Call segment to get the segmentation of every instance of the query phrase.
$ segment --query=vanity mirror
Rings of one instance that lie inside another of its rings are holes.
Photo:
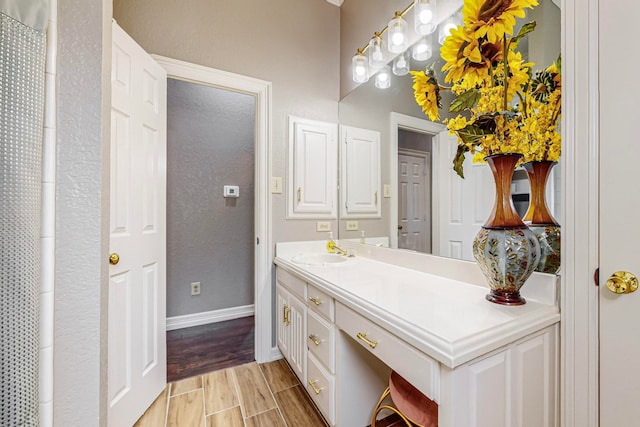
[[[391,247],[411,249],[443,256],[473,260],[471,249],[473,238],[488,216],[493,204],[493,181],[488,165],[474,163],[468,157],[464,166],[466,179],[462,180],[451,170],[457,142],[441,123],[431,123],[414,100],[411,75],[391,75],[391,86],[385,89],[376,88],[374,77],[358,86],[341,99],[339,106],[339,121],[341,126],[375,132],[379,135],[379,171],[380,181],[378,199],[380,212],[378,217],[362,215],[345,215],[344,209],[340,210],[339,239],[359,239],[363,230],[366,237],[388,237]],[[538,26],[520,46],[520,51],[528,51],[529,59],[537,64],[550,64],[556,59],[560,50],[560,8],[551,0],[540,0],[540,4],[522,22],[536,21]],[[560,167],[555,167],[547,188],[547,203],[555,217],[560,218]],[[525,209],[528,202],[528,181],[524,170],[516,170],[512,187],[515,207]],[[349,189],[349,164],[345,163],[344,141],[341,136],[339,152],[341,156],[340,205],[344,207]],[[439,55],[438,37],[433,37],[433,57],[423,61],[410,60],[411,70],[422,70],[433,62],[438,72],[444,63]],[[385,22],[383,16],[371,23],[372,31]],[[393,0],[401,11],[407,1]],[[443,105],[449,105],[449,100],[443,98]]]

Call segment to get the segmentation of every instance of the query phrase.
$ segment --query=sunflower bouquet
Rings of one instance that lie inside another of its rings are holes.
[[[453,91],[454,97],[448,109],[450,113],[459,113],[455,117],[444,120],[451,134],[455,134],[458,139],[458,149],[453,162],[455,171],[464,178],[462,166],[466,152],[472,152],[475,161],[481,161],[484,157],[496,154],[520,153],[524,156],[522,161],[547,160],[557,161],[560,155],[560,135],[557,128],[560,116],[561,98],[560,60],[543,71],[532,74],[533,63],[525,61],[517,48],[520,40],[536,28],[535,21],[522,26],[517,34],[513,35],[516,18],[525,18],[525,9],[532,8],[538,4],[536,0],[465,0],[462,11],[464,24],[452,30],[441,48],[441,56],[445,63],[441,70],[445,73],[444,80],[449,86],[439,85],[433,65],[422,71],[412,71],[415,100],[432,122],[440,120],[439,110],[442,106],[440,91]]]

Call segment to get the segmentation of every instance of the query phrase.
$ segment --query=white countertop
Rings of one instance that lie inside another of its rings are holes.
[[[560,315],[556,305],[528,298],[525,305],[512,307],[494,304],[484,298],[490,289],[486,287],[396,265],[396,259],[389,259],[392,263],[380,261],[388,253],[393,253],[393,257],[424,257],[427,262],[438,262],[437,257],[414,253],[403,255],[403,251],[371,249],[378,256],[357,255],[345,262],[328,266],[314,266],[297,264],[290,260],[299,253],[325,253],[324,242],[278,243],[275,261],[277,265],[319,286],[338,301],[358,312],[446,366],[452,368],[559,321]],[[465,261],[446,260],[455,268],[458,261],[461,269],[472,268]],[[555,288],[555,278],[549,275],[543,275],[536,280],[548,281]],[[358,247],[344,242],[339,243],[344,246]]]

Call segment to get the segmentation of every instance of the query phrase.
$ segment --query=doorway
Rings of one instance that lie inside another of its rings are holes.
[[[254,329],[246,324],[253,319],[254,295],[255,145],[256,101],[254,96],[204,84],[169,77],[167,81],[167,260],[167,380],[172,381],[249,362],[254,360]]]
[[[235,166],[223,166],[229,169],[237,168],[251,169],[251,176],[245,169],[242,182],[210,182],[209,192],[219,203],[212,207],[213,211],[201,213],[203,217],[215,218],[217,214],[232,213],[244,203],[251,203],[249,219],[240,226],[235,215],[225,219],[226,230],[219,235],[205,237],[205,232],[196,238],[208,241],[208,247],[215,246],[215,250],[225,252],[225,248],[243,232],[245,237],[244,255],[240,253],[224,254],[222,264],[210,274],[224,280],[238,267],[234,260],[225,257],[244,258],[245,280],[251,284],[244,288],[242,296],[233,297],[234,287],[226,284],[227,293],[224,297],[235,307],[222,308],[214,303],[202,301],[197,309],[202,311],[178,320],[186,320],[189,326],[193,326],[244,318],[253,314],[255,318],[254,327],[254,359],[261,363],[273,360],[277,353],[273,350],[271,323],[272,311],[271,284],[272,265],[271,230],[271,200],[269,196],[271,168],[270,156],[271,144],[271,83],[248,77],[209,68],[169,58],[153,55],[154,59],[167,71],[168,80],[202,87],[228,95],[246,97],[252,102],[253,118],[243,131],[254,134],[250,152],[243,149],[235,152],[236,161]],[[185,278],[186,283],[180,282],[180,291],[190,299],[194,282],[202,297],[206,284],[197,285],[198,279]],[[198,180],[200,171],[192,166],[196,163],[182,166],[187,169],[188,179]],[[203,264],[212,263],[209,254],[200,254],[197,268],[208,268]],[[236,114],[235,107],[225,104],[222,110],[223,116]],[[191,208],[178,211],[184,222],[190,222],[189,213]],[[231,137],[224,142],[224,147],[236,149],[237,141]],[[227,196],[236,195],[240,197],[224,197],[224,185],[229,185]],[[210,169],[212,164],[204,162],[204,167]],[[249,190],[252,186],[254,191],[247,193],[242,189]],[[202,106],[196,105],[196,113]],[[243,302],[235,298],[245,298]],[[211,175],[221,176],[215,172]],[[243,304],[248,301],[253,304]]]
[[[390,247],[414,250],[426,253],[433,253],[434,248],[438,248],[439,233],[437,233],[439,221],[438,193],[431,190],[438,187],[439,160],[442,135],[447,129],[440,124],[402,114],[392,112],[390,116],[390,150],[389,163],[391,182],[392,191],[390,201],[390,221],[389,225]],[[411,178],[401,176],[404,174],[412,174]],[[402,162],[413,162],[404,166]],[[403,172],[403,166],[408,169]],[[414,219],[409,222],[409,216]]]
[[[432,240],[431,236],[432,222],[431,184],[432,158],[431,154],[432,142],[432,135],[398,128],[398,150],[397,154],[398,162],[398,186],[397,190],[398,198],[398,248],[407,249],[430,254],[432,250]]]

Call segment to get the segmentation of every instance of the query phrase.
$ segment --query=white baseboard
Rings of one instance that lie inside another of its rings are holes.
[[[283,356],[281,352],[277,346],[271,349],[270,356],[270,361],[274,361],[283,358]]]
[[[167,331],[202,325],[230,320],[254,315],[255,311],[254,304],[248,305],[216,310],[166,318],[166,329]]]

